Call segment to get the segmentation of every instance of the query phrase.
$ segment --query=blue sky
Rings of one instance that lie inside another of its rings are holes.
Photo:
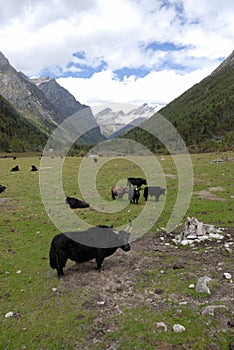
[[[82,103],[90,105],[102,103],[155,103],[166,104],[212,72],[233,50],[234,36],[234,8],[231,0],[213,0],[209,2],[186,0],[97,0],[78,1],[74,0],[52,0],[48,2],[44,0],[8,0],[7,2],[0,0],[0,50],[17,70],[21,71],[30,77],[47,76],[53,77]]]

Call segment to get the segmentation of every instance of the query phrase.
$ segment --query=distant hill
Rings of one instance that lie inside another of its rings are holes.
[[[17,72],[14,67],[11,66],[7,58],[0,52],[0,94],[18,111],[21,116],[18,123],[20,128],[20,121],[25,119],[36,129],[49,137],[55,128],[68,117],[74,113],[77,113],[78,120],[80,116],[78,112],[87,107],[87,106],[81,104],[65,89],[58,84],[54,79],[42,78],[39,80],[31,80],[21,72]],[[94,144],[106,138],[102,136],[99,127],[90,110],[89,119],[93,129],[82,137],[77,143]],[[1,130],[7,130],[7,125],[2,125],[5,127]],[[7,118],[3,120],[7,123]],[[10,135],[6,135],[8,138]]]
[[[33,125],[26,119],[19,114],[19,113],[4,97],[0,95],[0,152],[8,152],[15,151],[13,152],[36,151],[42,151],[43,147],[46,143],[47,139],[47,135],[41,131]]]
[[[159,113],[171,122],[183,138],[190,151],[210,151],[218,149],[225,149],[234,147],[234,88],[234,50],[231,55],[210,75],[181,95],[163,108],[159,110]],[[135,128],[122,136],[139,141],[153,151],[162,150],[162,145],[149,134],[140,128]],[[150,130],[151,124],[156,126],[157,113],[140,125],[147,125]]]

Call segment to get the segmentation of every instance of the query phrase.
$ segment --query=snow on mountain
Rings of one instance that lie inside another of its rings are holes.
[[[138,125],[144,121],[149,118],[165,105],[153,104],[149,104],[145,103],[141,105],[127,104],[122,104],[115,103],[110,104],[95,106],[91,107],[94,116],[101,130],[102,134],[111,139],[111,134],[117,134],[121,133],[121,129],[126,130],[126,126],[129,129],[134,126]]]

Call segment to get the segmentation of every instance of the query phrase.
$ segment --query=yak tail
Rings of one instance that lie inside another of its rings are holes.
[[[57,255],[55,249],[55,248],[52,244],[50,250],[49,254],[50,264],[50,265],[52,269],[55,269],[57,266]]]

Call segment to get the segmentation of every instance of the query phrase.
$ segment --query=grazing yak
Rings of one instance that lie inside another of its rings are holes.
[[[135,186],[138,188],[139,188],[143,185],[147,185],[146,179],[140,178],[129,177],[127,180],[127,184],[130,188],[132,186],[130,185]]]
[[[71,210],[72,209],[79,208],[85,208],[89,207],[89,203],[83,200],[72,197],[66,197],[66,199],[65,203],[70,205]]]
[[[52,240],[49,255],[51,268],[57,270],[57,277],[60,278],[64,275],[63,269],[65,266],[68,259],[80,263],[96,259],[97,269],[100,272],[102,264],[105,258],[111,256],[119,248],[125,251],[130,251],[129,236],[129,232],[123,230],[118,232],[111,227],[100,225],[101,226],[93,227],[81,232],[73,232],[61,233],[55,236]]]
[[[17,171],[19,171],[19,166],[17,165],[11,169],[12,172]]]
[[[117,195],[118,199],[122,199],[124,195],[124,194],[128,193],[129,190],[128,187],[117,186],[113,186],[111,189],[112,200],[113,199],[114,201]]]
[[[158,202],[161,195],[165,195],[166,190],[167,189],[159,186],[145,186],[143,196],[147,202],[148,198],[148,195],[153,196],[155,197],[155,201]]]
[[[38,170],[36,166],[35,165],[31,165],[31,171],[37,171]]]
[[[0,185],[0,193],[2,193],[6,190],[6,186]]]
[[[140,197],[140,192],[138,188],[130,188],[128,194],[128,198],[130,201],[130,203],[138,204],[138,201]]]

